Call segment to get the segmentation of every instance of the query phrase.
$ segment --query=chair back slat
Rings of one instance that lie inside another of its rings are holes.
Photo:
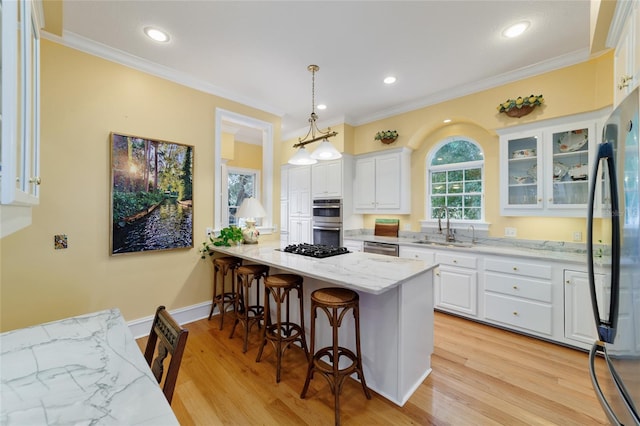
[[[164,380],[163,391],[169,403],[171,402],[178,374],[188,335],[188,331],[180,326],[166,310],[165,306],[160,306],[157,310],[153,322],[145,351],[145,359],[151,368],[152,372],[158,383],[162,382],[164,371],[164,361],[170,353],[171,356]],[[157,358],[152,359],[155,353]]]

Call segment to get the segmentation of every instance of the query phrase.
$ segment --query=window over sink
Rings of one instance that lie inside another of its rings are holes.
[[[484,203],[484,152],[478,143],[471,139],[463,136],[454,136],[446,139],[437,144],[427,157],[426,208],[426,221],[423,225],[449,218],[453,222],[473,224],[484,223],[485,214]]]

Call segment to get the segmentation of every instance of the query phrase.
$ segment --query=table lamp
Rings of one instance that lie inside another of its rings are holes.
[[[248,197],[243,200],[236,214],[237,218],[245,218],[246,227],[243,231],[244,244],[254,244],[258,243],[259,230],[255,226],[256,218],[264,217],[266,216],[266,212],[259,201],[252,197]]]

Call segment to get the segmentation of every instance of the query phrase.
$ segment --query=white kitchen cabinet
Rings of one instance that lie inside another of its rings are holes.
[[[485,258],[484,289],[484,299],[485,319],[508,327],[549,337],[553,336],[552,320],[553,316],[553,302],[552,267],[538,262],[521,261],[516,259],[501,259]]]
[[[288,200],[288,196],[289,188],[288,184],[289,182],[289,170],[290,166],[288,165],[281,166],[280,187],[280,200]]]
[[[289,219],[288,214],[288,201],[286,200],[281,200],[280,205],[280,233],[284,233],[288,232],[288,223]]]
[[[441,310],[465,314],[466,316],[475,317],[477,313],[478,274],[477,270],[478,260],[475,256],[467,255],[462,255],[456,252],[437,252],[435,255],[435,263],[439,264],[434,273],[434,304],[436,308]]]
[[[288,203],[288,223],[287,227],[289,244],[312,243],[311,232],[311,171],[310,166],[299,166],[289,168],[288,175],[288,197],[286,203]]]
[[[288,200],[289,194],[289,187],[288,183],[289,179],[289,166],[286,165],[281,166],[280,182],[280,226],[281,244],[286,246],[288,243],[289,215],[289,204]]]
[[[411,259],[422,260],[430,264],[435,264],[435,251],[419,248],[410,247],[404,246],[399,246],[399,257],[404,258]]]
[[[343,162],[342,158],[337,160],[327,161],[321,161],[311,166],[312,198],[339,198],[343,196]]]
[[[311,219],[303,217],[292,217],[289,219],[288,236],[288,244],[312,243],[311,226]]]
[[[410,213],[410,199],[411,185],[410,176],[411,150],[405,148],[358,156],[355,161],[354,201],[354,213],[384,213],[405,214]]]
[[[33,1],[28,0],[12,1],[2,0],[0,9],[1,17],[1,83],[2,81],[0,120],[1,125],[0,172],[0,198],[2,223],[0,236],[5,236],[31,223],[31,207],[39,203],[39,152],[40,134],[39,111],[40,89],[40,57],[39,32],[41,19]]]
[[[617,3],[610,33],[609,47],[615,47],[614,60],[614,107],[618,105],[640,82],[640,6],[638,6],[639,1],[622,1]]]
[[[343,246],[347,248],[350,252],[362,252],[363,250],[363,241],[357,240],[350,240],[347,239],[343,240]]]
[[[501,215],[506,216],[543,216],[586,217],[591,169],[596,146],[600,141],[600,124],[606,116],[605,111],[565,118],[550,120],[544,124],[536,123],[500,131],[500,177]]]
[[[566,338],[587,344],[588,346],[592,345],[597,338],[597,332],[593,313],[589,283],[588,274],[582,271],[564,270],[564,304],[565,336]],[[605,287],[605,275],[601,274],[595,274],[596,291],[599,295],[598,300],[601,301],[606,300],[604,291]],[[601,316],[605,317],[608,316],[608,306],[599,305]]]
[[[289,169],[289,182],[288,187],[289,217],[305,217],[310,218],[311,214],[311,181],[310,166],[297,166]]]

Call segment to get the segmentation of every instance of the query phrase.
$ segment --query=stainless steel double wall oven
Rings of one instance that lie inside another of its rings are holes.
[[[336,247],[342,246],[342,236],[343,220],[342,199],[314,199],[312,205],[312,220],[313,244],[317,244],[328,245]]]

